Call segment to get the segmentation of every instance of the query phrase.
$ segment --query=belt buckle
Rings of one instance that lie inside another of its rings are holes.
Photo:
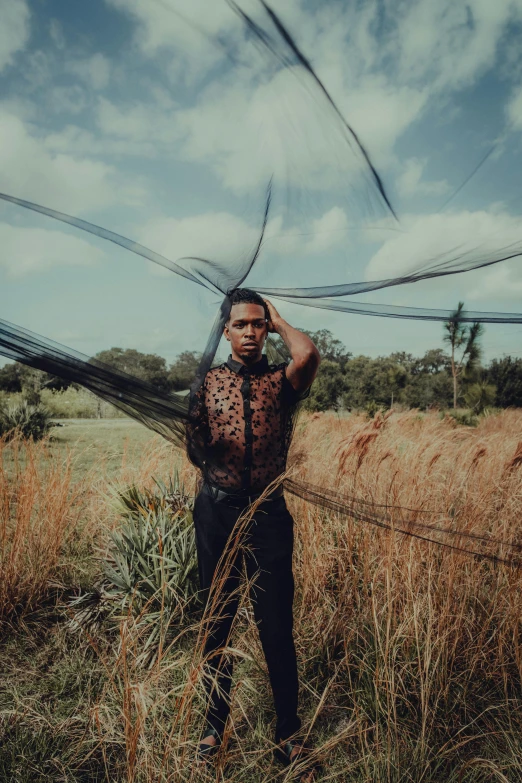
[[[211,484],[208,484],[210,490],[210,494],[212,498],[215,502],[219,502],[224,496],[224,493],[217,487]]]

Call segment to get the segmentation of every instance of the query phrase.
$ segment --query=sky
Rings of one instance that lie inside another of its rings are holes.
[[[46,205],[120,233],[174,260],[191,255],[227,262],[246,257],[258,238],[267,183],[273,177],[274,200],[261,257],[246,284],[264,286],[315,286],[392,277],[451,247],[504,244],[522,239],[522,194],[519,187],[522,158],[522,0],[363,0],[279,0],[277,10],[368,151],[397,210],[398,222],[369,206],[364,173],[356,153],[338,157],[339,141],[327,110],[295,68],[270,64],[224,0],[0,0],[0,192]],[[119,247],[13,205],[0,203],[0,317],[88,354],[114,346],[158,353],[171,361],[183,350],[202,350],[219,306],[220,297]],[[461,299],[472,310],[522,312],[522,258],[482,270],[357,296],[354,301],[453,309]],[[418,355],[442,344],[442,325],[329,312],[280,302],[279,311],[293,325],[309,329],[329,328],[354,354],[383,355],[402,350]],[[485,359],[522,354],[522,326],[487,325],[483,342]],[[463,189],[455,193],[490,149],[490,157]],[[245,0],[243,6],[259,17],[259,0]]]

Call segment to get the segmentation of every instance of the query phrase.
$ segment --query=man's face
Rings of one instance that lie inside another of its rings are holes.
[[[232,306],[229,320],[224,330],[225,337],[230,341],[231,345],[233,358],[239,358],[246,364],[258,361],[261,357],[267,334],[267,324],[264,306],[248,303],[240,303]]]

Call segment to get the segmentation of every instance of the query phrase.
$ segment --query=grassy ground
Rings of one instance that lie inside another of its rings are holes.
[[[139,461],[140,454],[159,442],[159,438],[137,422],[124,418],[113,419],[73,419],[61,420],[58,427],[54,428],[49,445],[50,454],[63,456],[69,451],[73,454],[73,473],[79,478],[94,468],[101,474],[110,477],[118,474],[122,468],[122,464],[134,464]]]
[[[0,781],[147,783],[207,780],[248,783],[289,780],[269,755],[273,720],[265,666],[248,609],[239,616],[232,654],[237,660],[237,685],[233,697],[233,733],[216,771],[207,777],[192,768],[193,746],[201,720],[201,661],[197,644],[202,627],[196,614],[184,624],[175,643],[149,669],[138,662],[143,642],[125,616],[116,630],[71,631],[67,599],[94,584],[110,530],[121,524],[108,499],[109,485],[153,487],[151,476],[166,478],[177,467],[190,487],[195,476],[176,451],[134,423],[122,419],[69,421],[54,431],[52,441],[29,448],[16,442],[2,447],[0,462],[0,756]],[[289,496],[296,523],[295,574],[296,578],[295,633],[301,676],[301,713],[325,765],[322,779],[366,783],[519,783],[522,779],[522,581],[520,571],[327,512]],[[432,526],[422,532],[438,541],[449,540],[438,528],[464,531],[471,538],[450,536],[451,543],[506,558],[522,541],[522,412],[509,411],[482,419],[476,428],[457,426],[453,420],[410,412],[368,420],[361,416],[306,415],[298,425],[291,461],[296,477],[325,487],[336,486],[386,512],[396,530],[412,517],[394,505],[419,510],[413,516]]]

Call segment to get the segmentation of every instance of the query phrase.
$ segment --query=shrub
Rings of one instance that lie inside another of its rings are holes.
[[[385,406],[381,405],[374,400],[370,400],[365,407],[365,411],[369,419],[373,419],[377,413],[382,412],[385,408]]]
[[[468,388],[465,394],[465,401],[468,407],[472,409],[475,414],[480,414],[495,404],[496,392],[496,387],[493,385],[483,381],[471,384]]]
[[[461,425],[466,426],[476,427],[479,421],[477,416],[472,411],[468,411],[450,410],[449,414],[457,423]]]
[[[73,418],[84,419],[107,418],[124,417],[123,413],[109,403],[97,397],[86,389],[78,389],[71,387],[63,391],[57,390],[43,389],[41,393],[42,402],[50,411],[54,418]]]
[[[133,485],[115,494],[113,502],[124,520],[120,528],[110,533],[110,550],[103,563],[104,578],[95,590],[74,600],[71,605],[75,611],[74,625],[86,627],[103,621],[116,628],[124,618],[132,618],[143,641],[143,648],[139,658],[142,663],[153,662],[161,647],[168,643],[174,630],[184,618],[185,614],[197,605],[198,582],[195,536],[192,515],[192,503],[175,475],[168,486],[158,481],[158,492],[143,491]]]
[[[50,412],[43,405],[31,405],[25,399],[17,403],[12,403],[0,408],[0,435],[7,435],[10,437],[18,432],[25,438],[35,440],[39,440],[46,436],[53,425]]]

